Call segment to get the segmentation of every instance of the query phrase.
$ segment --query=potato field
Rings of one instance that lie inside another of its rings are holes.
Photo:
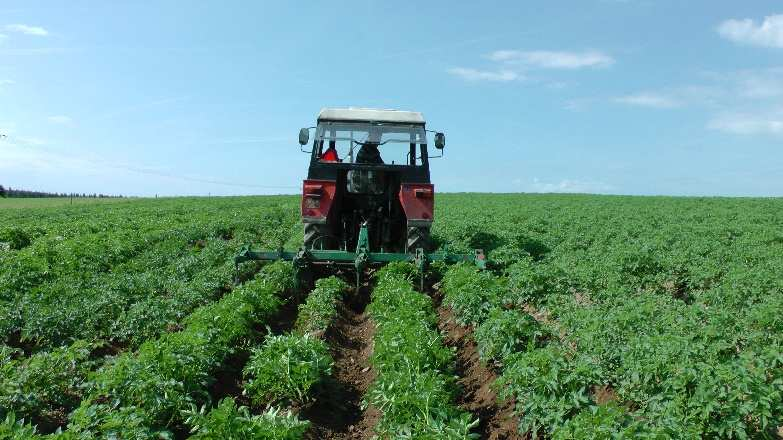
[[[438,194],[433,235],[436,246],[460,253],[484,248],[490,263],[484,272],[465,264],[432,264],[421,292],[415,266],[397,262],[371,272],[357,289],[351,276],[338,273],[319,279],[312,290],[296,288],[290,262],[233,264],[241,245],[295,249],[302,243],[298,196],[211,198],[121,199],[95,204],[23,204],[0,199],[0,439],[406,439],[779,438],[783,431],[783,199],[692,198],[513,194]]]

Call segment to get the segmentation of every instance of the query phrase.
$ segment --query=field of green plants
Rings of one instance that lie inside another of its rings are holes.
[[[783,428],[783,199],[687,198],[568,195],[499,195],[439,194],[433,236],[437,245],[455,251],[486,250],[492,267],[481,272],[464,265],[432,267],[426,292],[418,292],[412,266],[396,263],[374,273],[368,285],[358,291],[337,277],[322,278],[309,293],[294,288],[290,263],[245,263],[236,270],[232,258],[243,243],[297,248],[302,238],[297,196],[214,198],[128,199],[98,204],[0,206],[0,217],[0,438],[119,439],[304,439],[382,439],[621,438],[780,438]]]

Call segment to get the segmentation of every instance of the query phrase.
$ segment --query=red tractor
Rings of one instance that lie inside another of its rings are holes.
[[[442,156],[445,140],[443,133],[434,132],[434,146],[441,154],[429,157],[427,133],[424,117],[419,112],[350,108],[345,109],[325,108],[319,113],[316,126],[299,130],[299,141],[302,151],[311,155],[307,178],[303,183],[301,210],[304,232],[303,247],[298,251],[253,251],[247,246],[237,258],[237,262],[253,259],[267,260],[284,259],[294,261],[301,278],[313,279],[313,266],[351,266],[356,270],[357,284],[364,268],[394,261],[411,261],[417,264],[423,274],[429,261],[473,261],[481,267],[485,266],[484,255],[479,249],[472,255],[457,255],[444,252],[431,253],[430,231],[434,217],[434,187],[430,180],[429,158]],[[315,132],[311,142],[310,133],[314,128]]]
[[[304,246],[309,249],[355,250],[362,225],[366,226],[370,252],[399,252],[413,254],[419,248],[430,251],[430,233],[434,212],[434,187],[430,181],[428,146],[424,118],[416,111],[350,109],[324,109],[319,113],[313,141],[307,179],[304,183],[301,209],[304,226]],[[305,145],[309,142],[310,129],[305,128],[300,131],[300,144]],[[440,150],[445,146],[443,133],[435,133],[435,147]]]

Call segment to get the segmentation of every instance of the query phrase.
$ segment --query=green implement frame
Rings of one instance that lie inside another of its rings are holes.
[[[312,265],[341,266],[352,266],[356,272],[356,283],[358,288],[361,281],[361,275],[365,268],[397,261],[405,261],[414,263],[419,270],[420,276],[420,288],[424,290],[424,280],[426,271],[430,263],[440,261],[450,264],[461,262],[471,262],[481,269],[486,268],[486,259],[482,250],[475,250],[473,254],[453,254],[446,251],[431,253],[426,253],[420,248],[416,250],[415,254],[402,253],[370,252],[368,234],[366,225],[362,225],[359,234],[356,251],[303,249],[296,251],[287,251],[280,249],[276,251],[262,250],[254,250],[249,246],[245,246],[235,258],[235,264],[253,260],[271,261],[280,260],[293,261],[298,280],[312,274]]]

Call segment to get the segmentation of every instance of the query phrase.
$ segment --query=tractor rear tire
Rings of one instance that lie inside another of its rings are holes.
[[[327,241],[328,233],[327,226],[323,224],[306,223],[304,226],[304,237],[303,244],[306,249],[328,249],[328,245]]]
[[[422,248],[426,252],[430,251],[430,227],[408,227],[407,231],[406,252],[410,254],[414,254],[418,248]]]

